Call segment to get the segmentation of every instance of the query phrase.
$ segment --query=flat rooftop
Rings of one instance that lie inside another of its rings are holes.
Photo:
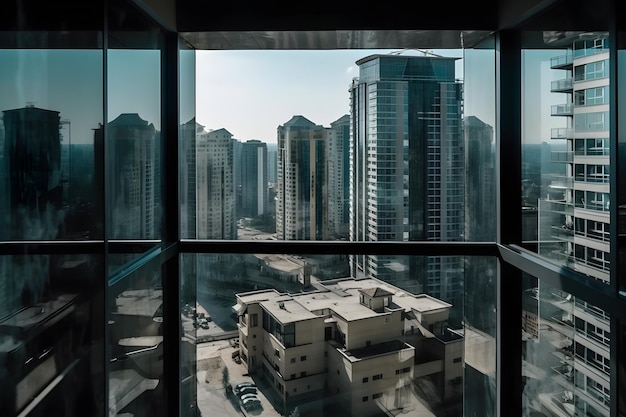
[[[353,362],[366,359],[373,357],[378,356],[396,353],[402,350],[408,349],[409,350],[415,350],[414,347],[400,340],[393,340],[369,346],[348,351],[340,350],[345,356]]]
[[[323,315],[328,315],[330,311],[348,321],[363,319],[389,313],[378,313],[360,303],[360,291],[379,288],[393,294],[390,309],[402,308],[406,311],[414,310],[422,313],[448,309],[451,305],[425,294],[414,295],[382,281],[373,278],[363,279],[344,278],[321,283],[322,289],[308,292],[292,294],[280,293],[274,289],[249,292],[237,294],[238,304],[234,310],[241,312],[240,304],[259,303],[277,319],[283,323],[289,323],[314,318]]]

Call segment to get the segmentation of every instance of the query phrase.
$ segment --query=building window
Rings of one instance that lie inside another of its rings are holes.
[[[375,382],[375,380],[379,380],[383,378],[383,374],[381,373],[376,375],[375,374],[372,378]]]
[[[304,355],[300,357],[300,361],[306,361],[307,357],[308,356]]]
[[[372,395],[372,399],[376,399],[381,398],[383,394],[381,393],[376,393]]]
[[[364,396],[362,399],[363,403],[364,402],[368,401],[368,396]]]
[[[367,383],[369,379],[367,378],[369,377],[365,377],[363,378],[362,379],[362,383]]]
[[[459,363],[463,360],[462,359],[461,357],[458,357],[453,359],[453,363]]]

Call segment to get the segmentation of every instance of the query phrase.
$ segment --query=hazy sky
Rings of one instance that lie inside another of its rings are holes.
[[[258,139],[270,143],[276,142],[276,129],[296,115],[301,115],[315,123],[326,127],[349,112],[349,86],[353,78],[359,76],[356,61],[374,53],[388,53],[392,50],[336,50],[314,51],[271,50],[249,51],[198,51],[196,57],[196,81],[197,85],[196,106],[197,121],[208,129],[226,128],[238,140]],[[461,57],[461,51],[448,51],[451,56]],[[422,54],[415,51],[406,53]]]
[[[389,50],[336,50],[314,51],[272,50],[244,51],[195,51],[196,120],[207,129],[225,128],[241,141],[257,139],[271,143],[276,143],[276,129],[296,115],[302,115],[315,123],[326,127],[349,112],[349,85],[358,72],[356,61],[374,53],[391,53]],[[0,50],[0,110],[19,108],[31,103],[37,107],[59,111],[62,119],[71,121],[72,143],[92,143],[94,130],[103,120],[103,53],[99,50]],[[109,50],[108,57],[107,102],[109,122],[124,112],[135,113],[160,129],[160,56],[158,51]],[[564,127],[565,118],[550,117],[550,105],[567,102],[563,94],[550,93],[550,81],[567,77],[566,71],[551,70],[548,61],[560,51],[525,51],[523,57],[523,131],[526,142],[549,141],[551,127]],[[457,78],[465,78],[465,114],[475,116],[495,127],[494,86],[494,53],[488,50],[471,51],[457,63]],[[186,66],[181,74],[181,90],[193,92],[193,51],[182,58]],[[187,122],[193,114],[193,108],[181,102],[181,122]],[[462,58],[461,50],[435,51],[435,53]],[[424,54],[417,51],[409,51],[404,54]],[[468,73],[463,75],[464,64]]]

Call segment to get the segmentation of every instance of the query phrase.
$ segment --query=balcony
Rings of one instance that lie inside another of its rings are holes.
[[[572,204],[567,202],[562,201],[550,200],[541,200],[541,204],[542,204],[541,208],[542,210],[560,214],[569,215],[574,215],[574,208]]]
[[[567,103],[565,104],[560,104],[551,106],[551,115],[554,116],[572,116],[573,114],[573,104],[571,103]]]
[[[573,138],[573,129],[569,128],[552,128],[551,131],[551,139],[569,139]]]
[[[573,88],[573,79],[572,77],[568,77],[566,78],[554,81],[551,82],[551,92],[557,92],[555,93],[562,92],[560,93],[567,92],[571,92]]]
[[[555,151],[551,152],[551,162],[560,163],[571,163],[573,162],[574,152],[572,151]]]
[[[552,70],[553,69],[571,69],[572,67],[573,60],[573,56],[571,52],[567,53],[567,54],[551,58],[550,62]]]

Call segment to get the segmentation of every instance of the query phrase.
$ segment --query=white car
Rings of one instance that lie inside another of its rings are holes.
[[[250,394],[245,394],[240,397],[241,401],[243,402],[248,399],[259,399],[257,395],[256,394],[248,393]]]

